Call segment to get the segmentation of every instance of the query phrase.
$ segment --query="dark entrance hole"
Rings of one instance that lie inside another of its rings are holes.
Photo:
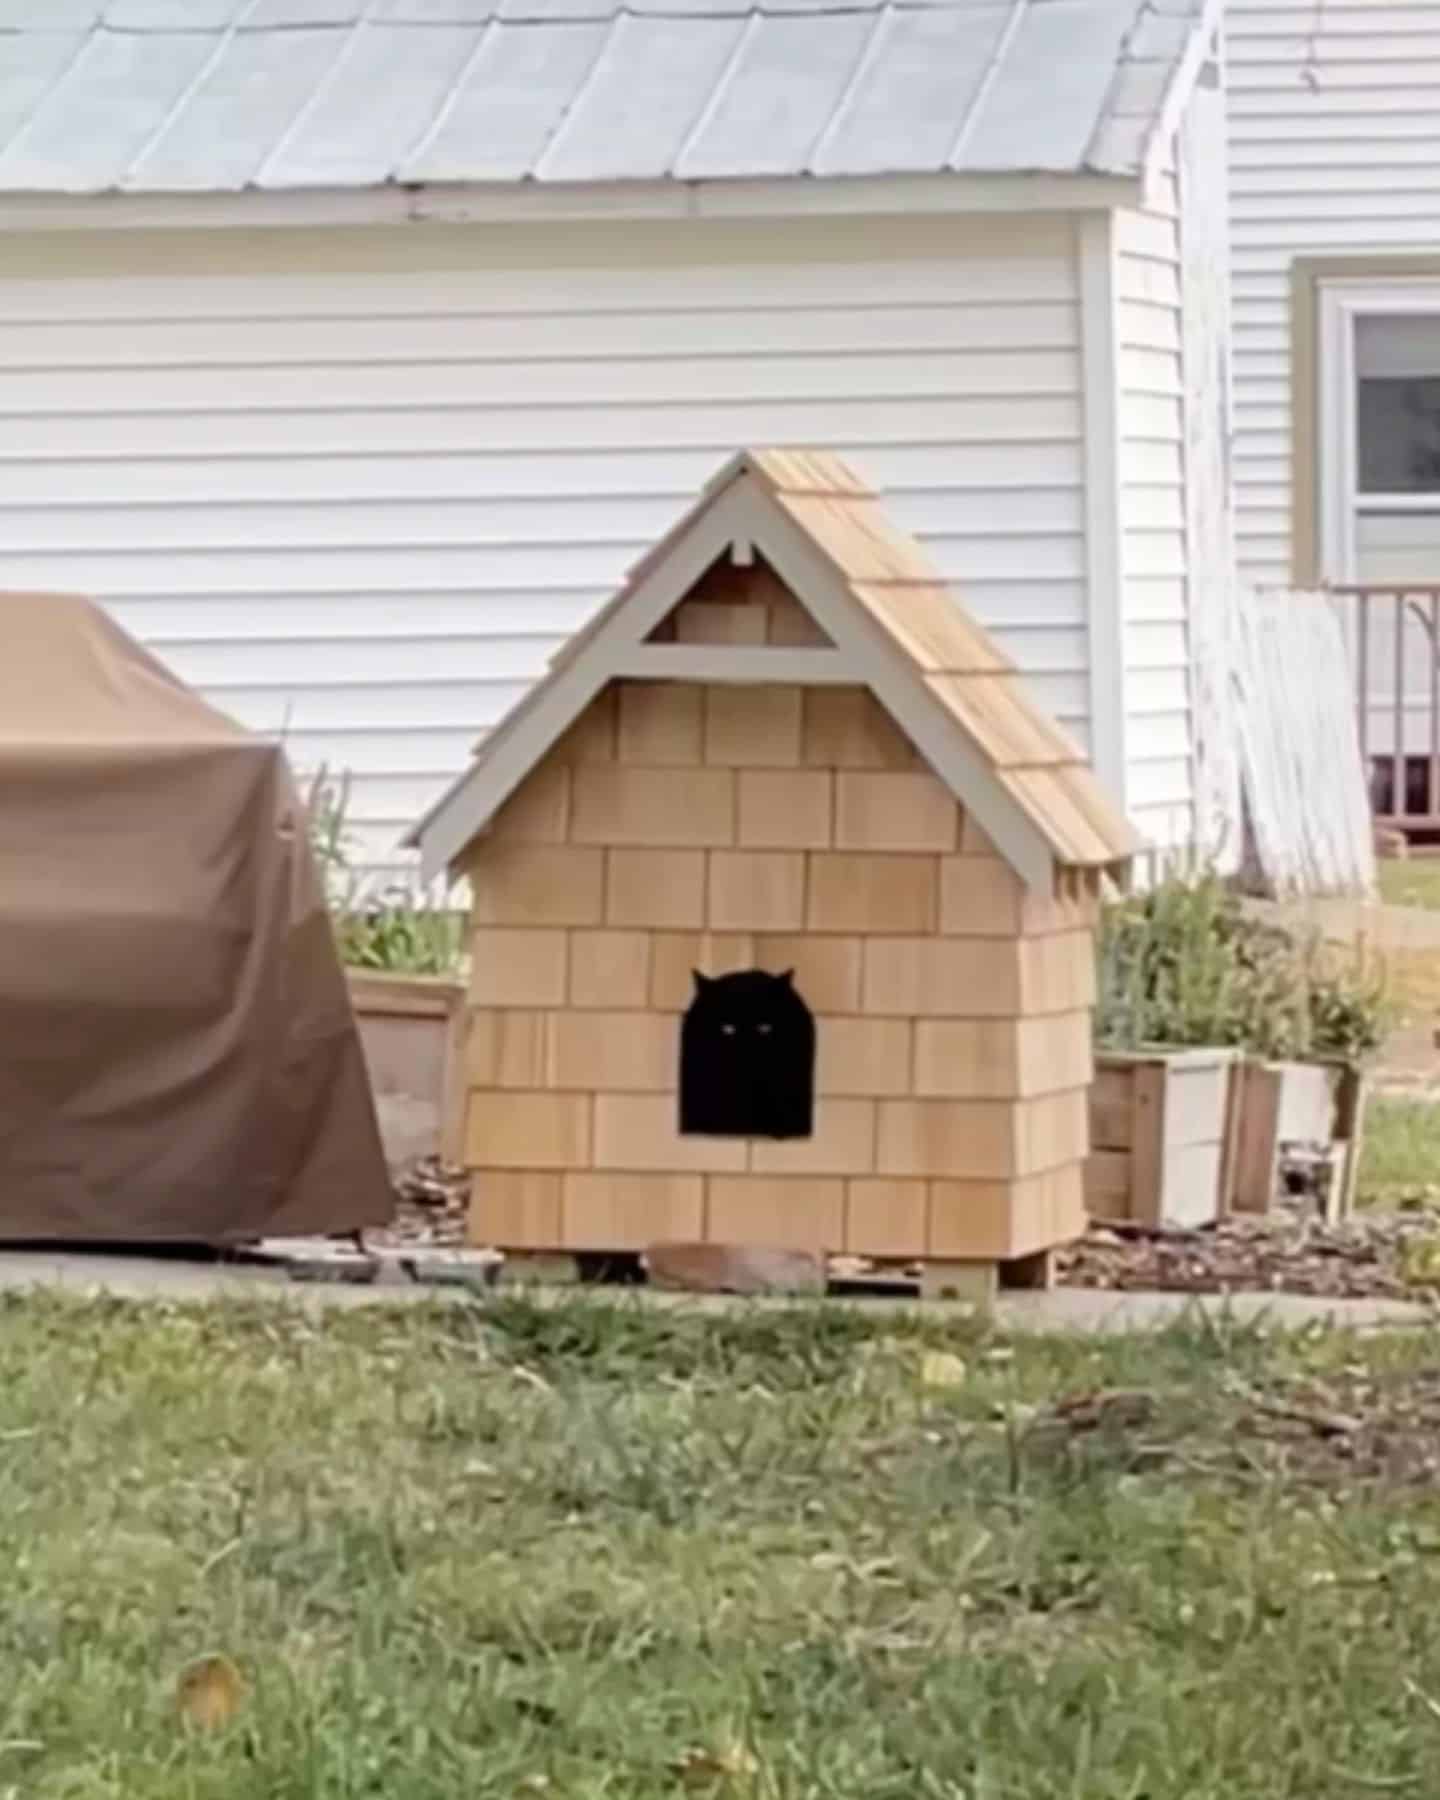
[[[793,970],[777,975],[754,969],[713,978],[694,971],[695,992],[682,1023],[680,1054],[680,1130],[682,1134],[783,1138],[808,1137],[813,1133],[815,1034],[814,1016],[793,984]]]

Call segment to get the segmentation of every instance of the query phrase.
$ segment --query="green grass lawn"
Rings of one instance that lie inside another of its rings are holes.
[[[1387,1207],[1419,1201],[1440,1201],[1440,1103],[1430,1100],[1376,1094],[1367,1101],[1357,1196],[1363,1204]]]
[[[15,1800],[513,1800],[529,1795],[638,1800],[696,1791],[800,1800],[1294,1800],[1440,1791],[1440,1349],[1429,1336],[1275,1338],[1213,1326],[1128,1342],[1002,1341],[960,1320],[817,1308],[708,1316],[594,1302],[331,1314],[321,1324],[275,1308],[176,1309],[31,1298],[0,1303],[0,1670],[0,1794]],[[175,1679],[194,1656],[233,1657],[249,1689],[233,1725],[201,1734],[176,1718]],[[1098,1390],[1110,1399],[1056,1409],[1056,1402]]]
[[[1440,857],[1429,856],[1403,859],[1382,859],[1378,865],[1378,883],[1381,898],[1386,904],[1440,910]]]

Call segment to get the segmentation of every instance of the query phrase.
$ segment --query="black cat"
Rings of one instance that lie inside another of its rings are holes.
[[[793,986],[793,970],[777,975],[754,969],[713,978],[693,970],[696,992],[684,1017],[681,1034],[680,1129],[682,1134],[784,1138],[812,1135],[815,1050],[815,1023],[807,1004]]]

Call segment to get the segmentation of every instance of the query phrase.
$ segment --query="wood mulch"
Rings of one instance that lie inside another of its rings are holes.
[[[445,1167],[438,1158],[428,1158],[404,1170],[395,1182],[396,1216],[388,1228],[366,1232],[367,1241],[377,1244],[455,1248],[464,1245],[469,1179],[463,1171]]]
[[[1281,1206],[1266,1216],[1228,1218],[1204,1229],[1168,1230],[1093,1227],[1084,1239],[1058,1253],[1060,1285],[1119,1291],[1158,1291],[1206,1294],[1233,1292],[1276,1292],[1332,1298],[1426,1299],[1440,1284],[1440,1242],[1435,1214],[1421,1210],[1361,1214],[1342,1224],[1326,1225],[1297,1204]]]

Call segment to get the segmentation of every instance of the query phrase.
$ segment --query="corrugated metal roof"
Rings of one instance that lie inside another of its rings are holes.
[[[1002,172],[1134,174],[1202,10],[1203,0],[626,0],[211,0],[0,0],[0,190],[58,193],[268,190],[473,181],[586,181]]]

